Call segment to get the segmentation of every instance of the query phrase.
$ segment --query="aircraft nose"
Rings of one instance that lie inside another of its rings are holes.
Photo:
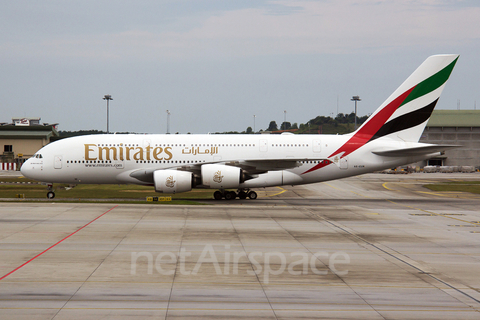
[[[29,178],[34,179],[34,173],[35,171],[30,159],[28,159],[22,166],[20,170],[23,176]]]
[[[27,177],[29,170],[31,166],[29,163],[29,160],[25,161],[22,165],[20,169],[20,173],[21,172],[23,176]]]

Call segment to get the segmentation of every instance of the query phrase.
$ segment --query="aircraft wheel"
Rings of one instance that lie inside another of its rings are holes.
[[[255,191],[251,191],[248,193],[248,197],[253,200],[256,199],[257,199],[257,193]]]
[[[224,197],[223,196],[222,192],[218,191],[215,191],[213,195],[215,200],[220,200]]]
[[[228,200],[234,200],[236,197],[236,193],[234,192],[226,192],[225,195],[225,199]]]
[[[49,199],[53,199],[55,197],[55,193],[53,191],[49,191],[47,194],[47,198]]]
[[[247,197],[247,193],[243,191],[239,191],[241,192],[238,192],[238,198],[241,199],[246,199]]]

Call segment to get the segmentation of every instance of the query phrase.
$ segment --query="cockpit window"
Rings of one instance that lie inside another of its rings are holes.
[[[43,158],[42,154],[36,154],[32,157],[39,159],[42,159]]]

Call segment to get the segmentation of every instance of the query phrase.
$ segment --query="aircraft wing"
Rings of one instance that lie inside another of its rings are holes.
[[[424,155],[439,152],[443,152],[448,149],[463,147],[459,145],[424,145],[422,146],[414,147],[398,149],[371,151],[377,155],[390,157],[413,156]]]
[[[232,166],[241,168],[247,176],[247,180],[252,178],[256,175],[270,171],[284,170],[291,169],[298,167],[301,165],[300,161],[327,161],[331,162],[330,160],[323,158],[314,159],[310,158],[287,158],[283,159],[258,159],[248,160],[222,161],[218,162],[228,166]],[[181,166],[177,166],[169,168],[157,169],[159,168],[144,168],[133,171],[128,175],[130,176],[144,182],[153,183],[153,172],[157,170],[174,169],[184,171],[192,172],[198,175],[201,173],[201,165],[206,164],[205,162],[200,164],[186,164]]]
[[[268,171],[272,171],[290,169],[297,167],[300,165],[297,160],[286,160],[288,159],[282,160],[263,159],[261,160],[246,160],[226,162],[226,165],[235,166],[240,168],[250,175],[260,174]]]
[[[232,161],[224,163],[227,165],[239,167],[243,170],[248,174],[253,175],[263,173],[270,171],[286,170],[295,168],[301,166],[301,161],[331,161],[325,158],[298,158],[288,157],[283,159],[256,159],[248,160]]]

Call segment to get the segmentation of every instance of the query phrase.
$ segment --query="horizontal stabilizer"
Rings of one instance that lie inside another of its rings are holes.
[[[447,149],[458,148],[463,146],[457,145],[422,145],[422,146],[406,148],[386,150],[372,151],[374,154],[382,156],[393,157],[412,156],[425,155],[437,152],[443,152]]]

